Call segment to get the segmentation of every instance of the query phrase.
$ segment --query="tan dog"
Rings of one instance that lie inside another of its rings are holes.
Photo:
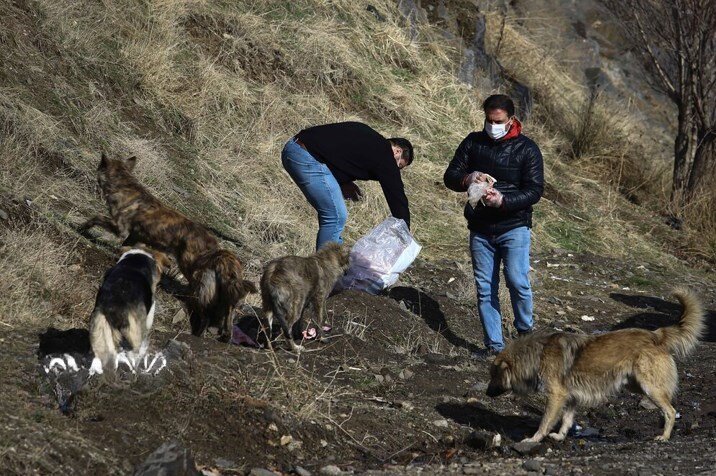
[[[576,407],[580,405],[591,406],[601,403],[624,387],[636,392],[643,393],[662,410],[665,420],[663,433],[655,439],[663,441],[670,439],[676,412],[671,403],[677,388],[678,378],[674,356],[685,357],[692,351],[704,329],[705,312],[697,298],[687,290],[677,290],[674,294],[684,308],[679,324],[652,331],[634,328],[624,329],[597,335],[579,335],[562,332],[530,335],[515,340],[495,358],[490,370],[491,378],[487,391],[488,396],[495,397],[509,391],[521,394],[543,390],[547,395],[547,406],[538,430],[528,441],[538,442],[548,435],[558,441],[563,440],[573,423]],[[562,425],[557,433],[549,433],[564,411]]]
[[[329,243],[313,255],[308,257],[288,256],[271,261],[265,267],[260,285],[264,312],[271,328],[273,316],[279,320],[285,337],[294,351],[299,352],[303,348],[294,342],[292,332],[295,323],[302,321],[303,312],[309,305],[313,306],[319,321],[318,334],[321,334],[320,325],[325,317],[325,300],[337,281],[348,269],[350,248],[336,243]]]

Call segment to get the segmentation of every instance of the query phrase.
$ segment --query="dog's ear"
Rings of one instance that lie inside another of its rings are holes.
[[[136,166],[137,158],[136,156],[132,156],[124,160],[127,168],[129,172],[132,172]]]

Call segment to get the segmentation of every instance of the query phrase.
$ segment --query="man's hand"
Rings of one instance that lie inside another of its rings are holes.
[[[487,207],[491,207],[498,208],[502,205],[503,199],[503,194],[494,188],[489,188],[485,193],[483,197],[483,202]]]
[[[364,197],[362,190],[353,182],[348,182],[346,183],[340,184],[341,191],[344,198],[345,199],[353,201],[361,201]]]

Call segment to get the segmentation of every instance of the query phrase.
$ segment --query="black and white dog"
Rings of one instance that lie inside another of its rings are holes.
[[[141,248],[134,248],[122,254],[117,264],[105,273],[102,284],[98,292],[90,323],[90,343],[95,356],[92,365],[93,373],[114,372],[118,365],[118,360],[123,361],[133,369],[147,350],[149,333],[153,323],[155,307],[155,291],[163,270],[168,263],[168,258],[163,253]],[[126,357],[118,353],[117,349],[123,338],[129,350]]]

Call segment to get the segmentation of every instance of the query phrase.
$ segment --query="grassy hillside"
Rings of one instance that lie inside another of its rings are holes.
[[[85,327],[102,273],[111,262],[120,240],[98,231],[93,242],[74,231],[79,222],[105,209],[94,176],[101,150],[113,156],[138,156],[137,176],[165,203],[220,231],[246,264],[248,278],[256,280],[266,259],[289,253],[307,253],[312,249],[317,226],[314,213],[279,163],[284,141],[306,126],[341,120],[362,120],[388,136],[407,136],[416,146],[416,162],[404,172],[416,239],[424,245],[423,257],[439,269],[448,260],[468,275],[467,234],[461,211],[466,197],[444,189],[441,176],[461,138],[482,126],[481,100],[499,88],[471,87],[456,80],[463,47],[462,39],[425,20],[408,24],[392,1],[378,0],[367,3],[348,0],[246,1],[119,0],[115,2],[32,0],[0,0],[0,211],[0,342],[13,343],[0,362],[0,372],[13,383],[2,411],[11,423],[0,428],[0,456],[15,468],[52,468],[52,457],[21,441],[21,434],[42,434],[47,446],[71,434],[78,454],[119,469],[119,456],[103,460],[98,442],[56,429],[70,421],[41,409],[35,380],[25,372],[34,367],[35,334],[50,325],[60,328]],[[535,249],[599,254],[626,263],[660,263],[663,269],[683,270],[684,240],[649,211],[649,196],[660,190],[660,174],[648,166],[650,137],[636,137],[609,117],[611,98],[600,99],[589,118],[599,132],[577,156],[573,152],[585,119],[587,89],[515,21],[501,25],[501,17],[488,13],[487,45],[511,75],[530,87],[535,95],[535,111],[524,131],[543,148],[547,181],[545,196],[535,209]],[[250,387],[253,397],[265,398],[275,386],[278,397],[288,398],[300,422],[316,416],[300,413],[302,394],[288,397],[286,378],[310,392],[319,388],[315,405],[330,409],[334,387],[310,387],[320,375],[278,375],[282,380]],[[365,202],[349,204],[348,241],[353,242],[389,214],[379,186],[368,183]],[[163,337],[188,327],[184,321],[171,322],[180,310],[180,303],[163,292],[155,326]],[[209,408],[213,398],[234,400],[222,390],[223,376],[191,384]],[[427,327],[417,329],[405,314],[407,334],[439,340]],[[473,290],[468,278],[460,276],[459,298],[469,304]],[[241,354],[245,366],[235,372],[249,380],[254,356]],[[170,400],[195,405],[194,396],[173,389]],[[356,307],[345,312],[368,322],[367,310]],[[227,363],[209,361],[212,371]],[[472,305],[455,312],[465,315]]]

